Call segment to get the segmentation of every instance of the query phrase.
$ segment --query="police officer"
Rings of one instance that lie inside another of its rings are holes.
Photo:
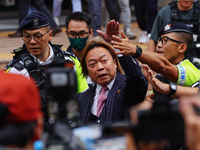
[[[81,92],[87,89],[88,87],[86,79],[81,75],[82,69],[81,71],[79,60],[74,56],[67,52],[62,51],[60,45],[54,45],[50,42],[52,39],[52,30],[50,30],[50,23],[48,17],[44,13],[40,12],[33,12],[25,17],[21,23],[19,27],[23,34],[22,38],[24,42],[23,46],[19,48],[14,50],[15,55],[12,62],[11,62],[5,67],[6,72],[20,74],[28,78],[33,77],[35,80],[37,86],[39,87],[42,101],[42,108],[45,115],[46,123],[48,118],[47,108],[47,104],[50,98],[51,97],[47,95],[44,87],[45,79],[46,78],[44,65],[50,64],[55,62],[56,60],[61,59],[71,61],[75,64],[74,68],[76,69],[77,80],[78,84],[77,93]]]
[[[171,95],[175,94],[176,89],[173,88],[177,86],[175,85],[188,86],[186,87],[192,86],[190,87],[198,86],[198,82],[200,77],[200,70],[195,67],[188,59],[185,59],[185,55],[192,45],[193,40],[192,35],[193,35],[191,29],[187,27],[184,23],[173,22],[173,23],[165,25],[159,32],[160,37],[158,41],[158,48],[157,53],[142,50],[141,48],[137,46],[132,44],[127,38],[128,37],[123,37],[123,39],[116,37],[112,38],[117,41],[112,41],[113,47],[120,49],[120,52],[116,52],[119,54],[126,55],[131,53],[132,56],[138,59],[141,63],[148,64],[150,68],[158,73],[156,77],[162,82],[170,84],[171,91],[168,95],[164,95],[154,90],[155,96],[152,98],[156,101],[163,100],[168,101],[172,99]]]
[[[200,48],[200,28],[199,23],[200,7],[199,3],[196,2],[196,3],[191,0],[185,2],[185,0],[181,0],[177,1],[172,1],[169,5],[164,7],[159,11],[155,20],[152,28],[151,35],[148,46],[147,50],[150,51],[156,51],[156,46],[159,36],[159,32],[163,26],[172,22],[179,22],[184,23],[192,30],[193,34],[193,38],[195,43],[194,48]],[[199,50],[195,49],[191,49],[193,50],[189,52],[191,53],[195,52],[196,53],[200,56],[199,54],[200,54]]]

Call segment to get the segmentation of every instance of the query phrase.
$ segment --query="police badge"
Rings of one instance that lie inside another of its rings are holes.
[[[166,31],[170,29],[171,25],[172,24],[169,24],[165,26],[164,31]]]
[[[34,19],[33,23],[33,27],[35,27],[39,25],[39,23],[38,19]]]

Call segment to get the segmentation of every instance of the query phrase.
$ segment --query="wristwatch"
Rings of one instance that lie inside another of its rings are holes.
[[[172,96],[174,93],[175,95],[175,93],[177,90],[177,85],[175,83],[171,82],[170,81],[169,88],[170,86],[170,91],[168,95],[168,96]]]
[[[137,47],[135,55],[131,57],[135,58],[139,57],[142,53],[142,51],[141,47],[140,47],[136,45]]]

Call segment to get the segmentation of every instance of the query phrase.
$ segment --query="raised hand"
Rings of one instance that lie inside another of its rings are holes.
[[[128,38],[124,33],[123,31],[120,32],[122,39],[119,37],[114,35],[112,36],[113,40],[112,39],[111,44],[113,44],[113,47],[117,49],[119,49],[119,51],[115,53],[118,53],[116,54],[129,55],[135,55],[136,51],[136,47],[137,49],[136,45],[132,44]]]
[[[120,36],[119,35],[119,22],[115,22],[115,20],[111,20],[111,21],[107,23],[105,35],[101,30],[97,30],[97,34],[98,32],[106,42],[110,43],[112,40],[112,35]]]

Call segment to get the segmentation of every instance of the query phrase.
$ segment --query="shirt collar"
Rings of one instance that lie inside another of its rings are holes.
[[[44,65],[48,64],[52,62],[54,58],[54,53],[52,48],[50,44],[48,44],[50,48],[50,54],[46,61],[44,62],[41,61],[37,58],[31,54],[30,54],[34,59],[34,61],[38,63],[40,65]]]
[[[110,91],[114,83],[116,76],[107,86]],[[96,92],[100,93],[100,91],[102,87],[102,85],[101,87],[98,83],[97,85]]]

